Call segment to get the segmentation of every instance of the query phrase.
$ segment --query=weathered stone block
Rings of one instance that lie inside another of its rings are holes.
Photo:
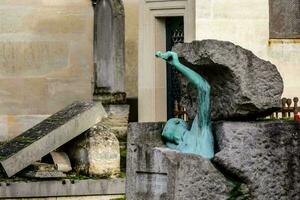
[[[161,133],[164,123],[131,123],[129,127],[128,138],[127,168],[126,197],[132,200],[160,200],[170,199],[175,200],[206,199],[228,199],[235,185],[226,179],[223,174],[218,171],[211,162],[196,155],[189,154],[185,154],[165,148],[161,138]]]
[[[67,148],[71,161],[73,165],[73,169],[79,173],[106,178],[112,177],[118,175],[120,171],[120,149],[118,140],[111,129],[104,126],[101,122],[94,126],[74,140],[71,141]]]
[[[106,117],[106,113],[101,103],[83,102],[77,102],[58,112],[22,134],[10,141],[0,147],[0,163],[6,175],[10,177],[34,162],[40,159],[47,154],[51,152],[88,129],[98,122],[100,122],[103,117]]]
[[[270,122],[219,122],[214,125],[218,151],[213,161],[224,170],[247,184],[250,190],[251,199],[279,199],[286,200],[295,199],[300,199],[300,123],[296,122],[272,121]]]
[[[53,161],[56,170],[63,172],[68,172],[72,170],[72,168],[70,160],[68,156],[65,152],[59,151],[54,151],[49,153]]]
[[[275,110],[280,108],[280,100],[283,90],[283,81],[275,65],[267,61],[261,59],[256,56],[250,51],[242,48],[230,42],[219,41],[215,40],[203,40],[190,43],[179,44],[175,46],[173,50],[182,58],[182,62],[203,76],[211,84],[211,113],[212,119],[254,118],[266,116],[270,114]],[[181,102],[186,108],[190,118],[194,118],[197,111],[197,93],[189,83],[183,78],[182,91],[183,95]]]

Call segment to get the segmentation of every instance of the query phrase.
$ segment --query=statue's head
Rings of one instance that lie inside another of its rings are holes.
[[[162,135],[167,141],[177,144],[181,141],[183,136],[187,130],[187,125],[185,121],[181,119],[175,118],[171,118],[173,119],[168,120],[163,130]]]

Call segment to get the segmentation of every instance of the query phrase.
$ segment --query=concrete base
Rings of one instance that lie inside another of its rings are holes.
[[[70,197],[54,197],[36,198],[26,198],[10,199],[11,200],[121,200],[125,199],[124,196],[125,195],[101,195],[97,196],[88,196]]]
[[[125,191],[125,179],[112,179],[108,180],[102,179],[94,180],[77,180],[65,179],[63,180],[45,181],[29,182],[25,181],[17,182],[0,182],[0,199],[15,198],[25,198],[58,197],[83,196],[92,196],[101,195],[102,197],[105,195],[124,195]],[[77,199],[83,199],[82,197]],[[97,197],[93,199],[98,199]]]

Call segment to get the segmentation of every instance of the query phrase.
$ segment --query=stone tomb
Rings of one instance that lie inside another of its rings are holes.
[[[0,163],[4,173],[5,173],[9,178],[34,162],[40,159],[44,156],[82,133],[97,123],[101,121],[101,119],[107,115],[101,103],[83,102],[76,102],[48,118],[0,147]]]

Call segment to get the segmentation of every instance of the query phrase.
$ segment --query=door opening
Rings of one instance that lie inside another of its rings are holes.
[[[186,116],[184,106],[183,108],[180,104],[180,100],[181,92],[180,86],[179,73],[174,67],[167,64],[167,99],[167,117],[168,119],[176,117],[180,118],[185,119]],[[182,17],[168,17],[165,19],[166,33],[166,49],[167,51],[171,51],[173,46],[179,43],[183,43],[184,41],[184,18]]]

